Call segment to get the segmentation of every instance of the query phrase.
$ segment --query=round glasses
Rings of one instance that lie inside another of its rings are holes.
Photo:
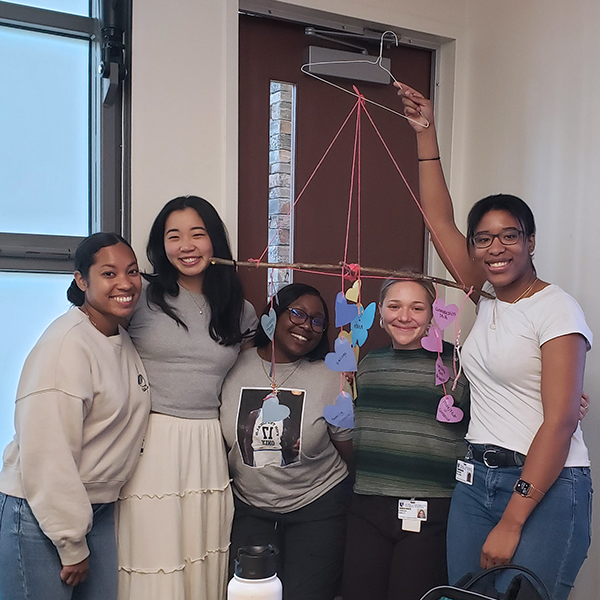
[[[520,237],[523,233],[522,231],[516,228],[505,228],[499,234],[483,233],[476,233],[472,239],[474,246],[481,249],[490,247],[494,239],[498,238],[501,243],[506,246],[514,245],[518,242]]]
[[[318,316],[313,316],[309,315],[304,311],[300,309],[291,307],[287,309],[290,321],[294,324],[299,325],[303,324],[310,319],[310,325],[312,330],[316,333],[321,333],[327,328],[327,321],[324,317]]]

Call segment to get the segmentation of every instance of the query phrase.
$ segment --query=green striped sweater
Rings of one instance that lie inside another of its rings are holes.
[[[450,497],[454,488],[456,459],[464,457],[465,447],[463,441],[468,422],[469,392],[466,378],[461,376],[454,392],[451,391],[453,375],[446,384],[447,392],[453,396],[456,404],[466,413],[463,421],[455,424],[442,423],[436,420],[438,403],[444,394],[443,387],[435,385],[435,362],[438,355],[423,349],[411,350],[394,350],[391,346],[371,351],[360,363],[357,374],[358,397],[356,401],[354,445],[357,467],[355,490],[358,494],[413,498],[435,498]],[[452,375],[452,345],[445,342],[442,358]]]

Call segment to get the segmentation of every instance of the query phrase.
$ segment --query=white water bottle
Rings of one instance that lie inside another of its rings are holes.
[[[282,600],[282,585],[276,573],[276,559],[278,552],[274,545],[248,546],[239,549],[235,562],[235,573],[228,586],[227,600]]]

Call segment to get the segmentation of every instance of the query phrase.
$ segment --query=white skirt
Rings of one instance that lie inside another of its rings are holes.
[[[116,511],[119,575],[119,600],[220,600],[225,597],[228,567],[228,554],[233,513],[233,502],[224,443],[218,419],[196,420],[151,413],[144,449],[132,478],[122,489]]]

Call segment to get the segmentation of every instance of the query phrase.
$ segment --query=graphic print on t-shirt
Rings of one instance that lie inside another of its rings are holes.
[[[272,390],[268,388],[241,388],[237,422],[237,441],[243,461],[247,465],[253,467],[276,466],[284,466],[300,461],[301,443],[301,428],[304,406],[305,390],[278,389],[277,396],[279,403],[282,407],[281,415],[285,415],[288,411],[282,408],[289,408],[289,414],[283,418],[266,421],[263,416],[263,401],[268,397],[272,397]],[[278,414],[271,409],[267,415]]]

